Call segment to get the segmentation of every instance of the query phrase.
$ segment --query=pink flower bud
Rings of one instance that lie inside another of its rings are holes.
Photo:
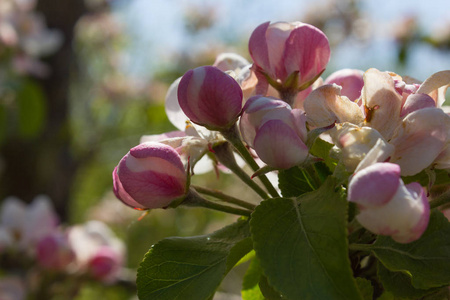
[[[341,91],[341,95],[348,97],[352,101],[357,100],[361,95],[361,91],[364,85],[363,76],[364,72],[362,70],[350,69],[344,69],[336,71],[329,76],[327,78],[324,82],[324,84],[336,84],[342,87]]]
[[[240,127],[243,137],[247,144],[254,148],[260,159],[270,166],[281,169],[289,168],[304,162],[308,155],[308,149],[305,144],[307,134],[306,127],[306,117],[303,111],[296,109],[292,110],[284,101],[269,97],[255,96],[250,99],[245,105],[241,119]]]
[[[131,149],[128,154],[124,156],[113,172],[114,188],[115,195],[125,204],[137,209],[147,209],[167,207],[172,201],[186,194],[186,184],[187,178],[185,170],[179,154],[171,147],[162,143],[148,142],[139,145]]]
[[[254,61],[257,72],[264,74],[275,82],[281,84],[282,88],[286,88],[287,80],[293,73],[298,72],[298,79],[290,88],[294,87],[297,91],[305,89],[315,81],[325,69],[330,57],[330,49],[328,40],[324,33],[315,27],[311,25],[299,22],[285,23],[287,22],[280,22],[274,23],[266,22],[257,27],[253,32],[249,41],[249,51]],[[264,76],[259,76],[258,80],[264,80]]]
[[[270,166],[280,169],[287,169],[300,164],[304,162],[308,155],[308,149],[304,142],[292,127],[280,120],[271,120],[264,123],[257,132],[254,142],[254,148],[261,160]]]
[[[391,236],[394,240],[400,243],[408,243],[419,239],[427,227],[429,219],[429,204],[423,189],[418,183],[404,184],[400,177],[400,166],[390,163],[376,163],[368,167],[357,172],[353,177],[350,182],[348,190],[348,200],[358,204],[359,212],[356,218],[367,229],[376,234]]]
[[[256,131],[263,121],[263,119],[267,118],[270,114],[277,110],[281,110],[288,111],[290,106],[285,102],[281,100],[277,99],[273,97],[264,97],[259,95],[250,98],[244,106],[242,115],[240,121],[240,130],[243,138],[246,143],[251,147],[253,147],[253,142],[256,135]]]
[[[88,263],[88,272],[95,278],[101,280],[109,281],[114,279],[123,263],[122,256],[111,248],[112,247],[102,246],[98,250]]]
[[[240,85],[230,76],[216,68],[211,66],[204,66],[188,71],[182,78],[178,87],[178,100],[181,108],[185,114],[189,117],[192,122],[206,127],[212,130],[217,130],[226,129],[232,126],[237,120],[241,111],[243,95]]]
[[[37,259],[40,265],[44,268],[54,270],[64,270],[70,263],[74,261],[75,257],[74,251],[71,248],[66,235],[60,232],[55,232],[41,239],[40,239],[37,245]]]

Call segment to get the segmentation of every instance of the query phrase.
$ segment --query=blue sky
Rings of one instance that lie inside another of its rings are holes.
[[[280,0],[276,1],[262,0],[134,0],[122,5],[119,11],[120,18],[128,25],[132,46],[132,60],[134,64],[133,69],[138,72],[146,72],[163,64],[169,63],[167,54],[180,49],[192,49],[204,47],[220,42],[220,37],[231,35],[248,38],[255,27],[264,21],[300,21],[305,10],[311,6],[312,1],[302,0]],[[430,32],[446,23],[450,25],[450,0],[400,0],[396,1],[364,0],[361,2],[366,21],[373,25],[373,33],[375,38],[372,43],[366,47],[360,47],[350,43],[333,50],[329,68],[356,68],[365,69],[369,67],[375,67],[381,70],[392,70],[395,59],[394,46],[388,37],[395,28],[394,23],[403,16],[412,15],[418,16],[419,23],[425,31]],[[405,71],[405,75],[410,75],[422,80],[438,70],[450,69],[450,57],[428,47],[414,47],[411,57],[411,63]],[[186,8],[193,5],[197,7],[213,5],[217,14],[217,22],[213,28],[195,37],[186,35],[183,22],[183,14]]]

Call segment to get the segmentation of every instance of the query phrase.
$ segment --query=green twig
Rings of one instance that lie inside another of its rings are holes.
[[[210,201],[202,197],[198,192],[191,188],[187,194],[185,199],[182,204],[183,205],[195,207],[202,207],[211,209],[232,214],[243,216],[250,216],[252,212],[246,209],[237,208],[224,205]]]
[[[231,196],[217,190],[214,190],[198,186],[191,185],[197,192],[214,197],[228,203],[237,205],[248,209],[253,210],[256,208],[256,205],[247,202]]]
[[[448,204],[450,203],[450,190],[448,190],[434,199],[430,201],[430,209],[436,208],[443,205]]]
[[[229,142],[224,142],[213,146],[212,148],[217,159],[221,163],[230,170],[236,175],[245,183],[264,199],[268,199],[269,197],[267,193],[255,182],[251,179],[249,175],[237,164],[231,146]]]
[[[368,244],[349,244],[348,246],[349,250],[357,251],[361,251],[368,252],[372,251],[373,248],[372,245]]]

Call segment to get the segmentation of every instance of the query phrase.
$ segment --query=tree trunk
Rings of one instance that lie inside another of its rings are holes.
[[[69,122],[69,90],[72,72],[75,62],[75,58],[72,46],[75,25],[77,21],[86,11],[83,0],[66,0],[62,1],[48,0],[39,0],[37,10],[44,15],[49,28],[60,30],[64,38],[62,46],[56,53],[45,59],[51,70],[50,76],[38,81],[45,93],[47,108],[47,118],[44,130],[40,136],[34,139],[26,141],[15,137],[10,137],[3,145],[0,153],[3,159],[3,172],[0,179],[1,193],[2,197],[14,195],[29,203],[37,194],[46,194],[51,198],[61,219],[65,220],[68,214],[67,207],[72,182],[78,164],[70,148],[72,134]]]

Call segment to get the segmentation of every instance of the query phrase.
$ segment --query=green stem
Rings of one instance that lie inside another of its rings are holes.
[[[289,89],[280,89],[282,90],[278,90],[280,98],[292,107],[294,106],[295,99],[298,93],[298,91],[297,90]]]
[[[236,175],[245,183],[250,187],[259,195],[264,199],[268,199],[269,197],[265,191],[257,184],[253,181],[247,173],[237,164],[234,156],[234,152],[232,150],[229,142],[223,142],[212,147],[215,155],[219,162],[221,163],[229,169]]]
[[[222,131],[221,132],[226,139],[230,142],[241,155],[243,158],[252,169],[253,171],[257,171],[260,168],[250,153],[241,140],[239,132],[235,123],[230,129]],[[272,197],[279,197],[279,194],[265,175],[260,175],[258,177],[266,188]]]
[[[430,201],[430,209],[436,208],[443,205],[450,203],[450,190],[448,190],[434,199]]]
[[[197,192],[214,197],[228,203],[237,205],[248,209],[253,210],[256,208],[256,205],[247,202],[231,196],[217,190],[214,190],[198,186],[191,185]]]
[[[183,205],[195,207],[202,207],[211,209],[232,214],[243,216],[250,216],[252,212],[248,210],[227,206],[210,201],[204,198],[197,192],[193,189],[190,189],[185,199],[182,204]]]
[[[359,251],[363,251],[368,252],[372,251],[373,248],[372,245],[368,244],[349,244],[348,246],[349,250]]]

